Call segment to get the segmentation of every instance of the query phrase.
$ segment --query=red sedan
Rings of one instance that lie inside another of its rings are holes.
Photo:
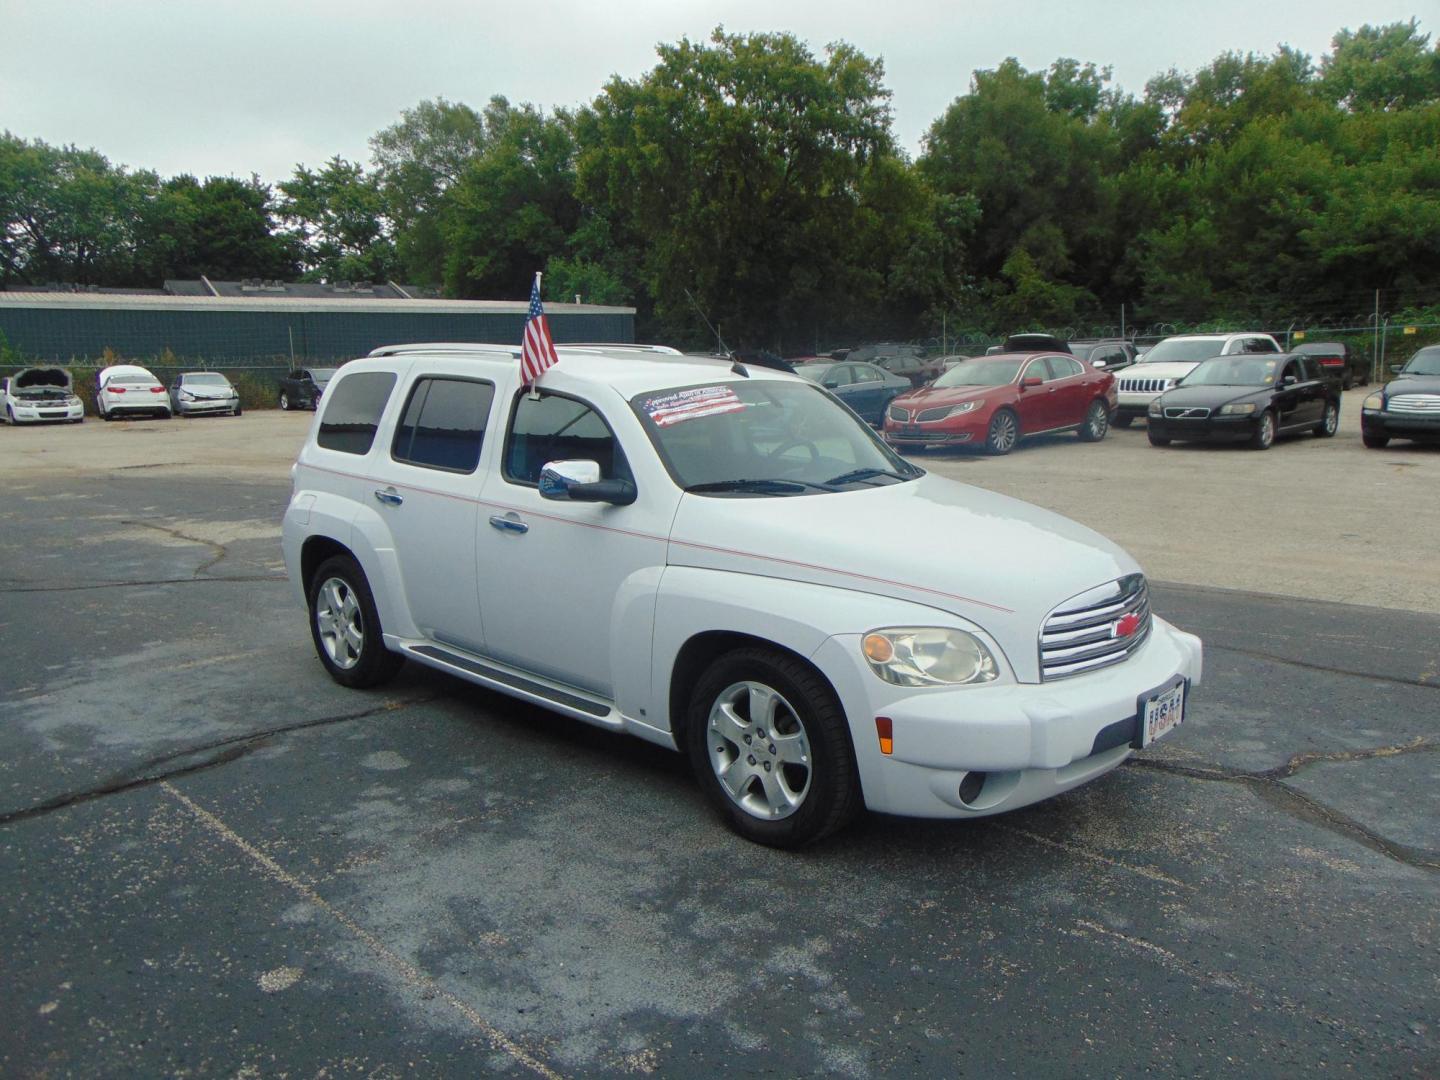
[[[896,397],[887,410],[883,430],[885,439],[894,446],[920,448],[927,445],[981,444],[992,454],[1007,454],[1019,439],[1037,434],[1075,430],[1082,441],[1098,441],[1106,435],[1117,400],[1114,376],[1105,370],[1085,366],[1073,357],[1055,353],[1003,354],[965,361],[945,372],[933,384]]]

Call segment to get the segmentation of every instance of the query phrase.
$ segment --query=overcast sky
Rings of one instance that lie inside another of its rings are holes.
[[[930,123],[969,86],[972,71],[1015,56],[1028,68],[1043,68],[1062,55],[1113,67],[1115,83],[1138,94],[1149,77],[1167,69],[1195,70],[1226,50],[1270,52],[1284,42],[1319,58],[1337,30],[1423,17],[1435,3],[1331,0],[1276,4],[1258,0],[1121,0],[891,0],[885,3],[768,0],[629,0],[608,4],[570,0],[347,0],[0,0],[0,127],[24,137],[97,148],[114,162],[160,172],[288,178],[298,163],[316,166],[335,154],[369,163],[368,138],[418,101],[439,96],[479,107],[494,93],[549,108],[589,102],[612,74],[635,79],[654,66],[656,43],[705,38],[718,23],[731,32],[790,31],[819,51],[840,39],[884,60],[898,139],[914,155]],[[1440,21],[1431,17],[1421,27],[1433,35]]]

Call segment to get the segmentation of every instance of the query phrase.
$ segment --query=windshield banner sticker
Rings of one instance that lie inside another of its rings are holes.
[[[743,410],[746,406],[729,386],[711,386],[684,390],[647,399],[642,405],[647,415],[658,427],[665,427],[688,420]]]

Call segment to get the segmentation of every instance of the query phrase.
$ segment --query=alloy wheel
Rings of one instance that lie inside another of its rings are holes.
[[[708,758],[723,791],[734,804],[748,814],[762,820],[778,820],[798,811],[809,792],[813,773],[811,748],[805,727],[794,707],[777,691],[761,682],[743,681],[729,685],[714,699],[708,716]]]
[[[1012,414],[1003,411],[997,413],[991,422],[988,441],[991,449],[995,452],[1001,454],[1008,453],[1014,446],[1016,439],[1016,421]]]
[[[364,644],[364,626],[358,598],[348,582],[341,577],[331,577],[324,582],[318,591],[315,615],[318,634],[328,657],[335,666],[343,670],[351,669],[359,662]]]

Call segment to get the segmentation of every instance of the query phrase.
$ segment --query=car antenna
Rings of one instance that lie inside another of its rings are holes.
[[[707,327],[715,337],[717,353],[723,356],[730,356],[730,351],[725,346],[717,326],[713,325],[698,304],[689,289],[686,286],[683,290],[688,300]],[[735,360],[732,365],[731,371],[748,378],[749,373],[739,361]]]

